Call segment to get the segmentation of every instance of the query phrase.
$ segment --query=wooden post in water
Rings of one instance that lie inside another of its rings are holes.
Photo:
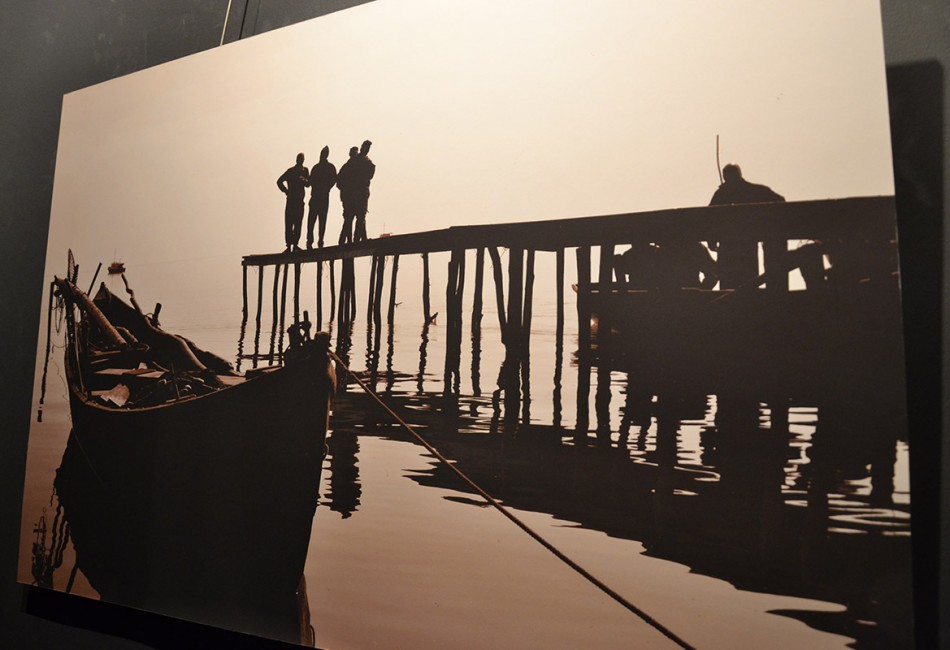
[[[295,273],[294,278],[294,293],[293,297],[294,305],[294,323],[300,322],[300,287],[301,267],[300,263],[295,263],[294,268]]]
[[[476,253],[473,306],[472,313],[471,331],[473,340],[480,339],[481,329],[481,322],[483,314],[483,285],[485,248],[478,248]]]
[[[331,259],[328,261],[329,265],[329,275],[330,297],[330,315],[329,319],[331,323],[335,320],[336,308],[336,293],[335,270],[335,261]]]
[[[378,332],[381,325],[381,301],[384,282],[386,259],[385,255],[379,255],[376,265],[375,289],[372,298],[372,314],[373,324]]]
[[[522,419],[526,425],[530,420],[530,334],[532,317],[535,251],[529,248],[525,265],[525,280],[523,314],[522,318],[520,347],[521,377],[523,398],[522,405]]]
[[[590,247],[578,247],[576,251],[578,286],[577,293],[578,337],[579,354],[585,356],[589,355],[591,340],[591,314],[590,307],[591,271],[590,267],[591,255]]]
[[[556,250],[556,339],[562,343],[564,327],[564,284],[565,262],[565,250],[563,248]]]
[[[610,291],[613,284],[613,269],[614,245],[610,244],[600,246],[600,256],[598,277],[599,287],[599,294],[603,303]],[[598,350],[601,355],[609,355],[609,349],[611,329],[610,316],[606,309],[602,309],[598,315]]]
[[[399,254],[394,254],[392,265],[390,289],[390,298],[387,319],[388,326],[392,326],[394,319],[394,314],[396,302],[397,278],[399,258]]]
[[[591,329],[590,292],[591,288],[590,275],[591,271],[590,266],[591,259],[589,247],[578,247],[576,251],[578,284],[577,297],[578,329],[578,379],[576,400],[577,420],[575,431],[575,441],[580,442],[586,440],[589,426],[590,359]]]
[[[505,345],[506,349],[506,366],[507,374],[505,390],[505,420],[516,420],[520,409],[520,382],[523,284],[523,269],[524,265],[523,250],[519,248],[509,248],[509,290],[507,316],[508,338]]]
[[[242,265],[242,294],[243,298],[242,317],[242,323],[245,324],[248,318],[248,307],[247,284],[247,274],[248,272],[247,265]]]
[[[555,364],[553,398],[553,426],[558,430],[561,426],[561,418],[562,404],[561,393],[562,389],[561,384],[563,363],[564,333],[564,290],[565,250],[561,248],[556,251],[556,329],[555,352]]]
[[[350,301],[351,305],[350,314],[350,319],[355,321],[357,310],[357,304],[355,286],[355,258],[350,258],[347,266],[348,280],[348,284],[350,288]]]
[[[376,278],[380,261],[378,255],[373,255],[371,261],[371,266],[368,286],[367,299],[367,308],[366,315],[367,323],[371,323],[373,319]]]
[[[597,384],[595,394],[596,433],[598,441],[602,444],[609,444],[611,440],[610,404],[611,400],[611,381],[609,360],[611,356],[611,328],[610,315],[606,309],[600,309],[598,315],[598,348]],[[600,257],[598,277],[599,291],[603,301],[611,290],[613,283],[614,263],[613,265],[614,247],[611,243],[600,246]]]
[[[272,294],[272,328],[269,352],[269,363],[273,363],[273,358],[275,350],[278,321],[278,290],[280,275],[280,265],[274,265],[275,270]],[[264,267],[261,267],[262,272]]]
[[[322,294],[323,274],[323,269],[324,263],[322,260],[318,262],[317,270],[316,293],[316,317],[317,321],[315,327],[315,331],[321,331],[324,325],[323,316]]]
[[[429,267],[429,262],[428,253],[422,253],[423,267],[423,307],[425,323],[430,323],[432,319],[430,308],[430,290]]]
[[[481,325],[483,314],[483,292],[484,258],[485,248],[478,248],[476,254],[475,282],[471,324],[472,356],[472,370],[471,374],[472,380],[473,394],[478,397],[481,393],[480,384]]]
[[[443,381],[444,388],[443,392],[446,397],[451,394],[452,390],[455,350],[455,318],[456,312],[455,303],[459,268],[456,250],[453,251],[449,262],[447,276],[445,310],[446,350],[445,355]]]
[[[489,247],[488,251],[492,263],[493,279],[495,286],[496,308],[498,316],[500,329],[502,336],[502,341],[506,342],[508,338],[508,330],[505,312],[504,286],[499,253],[495,247]]]
[[[453,339],[454,337],[454,356],[453,360],[454,382],[454,391],[457,395],[460,390],[460,376],[461,346],[463,323],[463,300],[465,280],[466,260],[466,253],[465,249],[461,249],[453,252],[453,256],[457,254],[458,262],[458,274],[455,300],[454,304],[455,308],[455,313],[453,318],[454,326]]]
[[[284,263],[281,285],[280,319],[278,342],[278,346],[279,358],[282,359],[283,349],[283,342],[285,322],[286,302],[287,285],[288,265]]]
[[[255,339],[253,357],[253,367],[256,368],[258,363],[259,343],[261,327],[261,319],[263,292],[263,267],[258,267],[258,290],[256,316],[256,322]]]

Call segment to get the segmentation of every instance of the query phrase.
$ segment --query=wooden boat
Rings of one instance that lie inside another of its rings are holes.
[[[134,303],[127,304],[102,285],[92,300],[68,279],[55,279],[55,286],[66,307],[65,367],[73,428],[55,484],[70,525],[79,568],[104,600],[271,637],[300,642],[300,616],[297,601],[317,499],[334,378],[328,359],[329,336],[296,337],[285,355],[285,364],[236,374],[226,361],[165,330]]]
[[[118,261],[114,261],[108,266],[107,271],[110,274],[120,274],[125,272],[125,267],[123,262]]]

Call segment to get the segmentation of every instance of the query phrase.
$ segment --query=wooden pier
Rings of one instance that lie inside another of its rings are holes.
[[[701,241],[756,246],[764,252],[765,277],[761,300],[779,300],[788,293],[789,241],[819,241],[848,287],[874,275],[896,276],[895,215],[892,197],[863,197],[844,199],[798,202],[686,208],[613,215],[499,224],[458,226],[423,232],[380,237],[356,243],[284,253],[255,254],[243,257],[243,315],[245,325],[249,317],[248,267],[258,267],[255,317],[257,325],[256,354],[264,299],[264,267],[274,267],[271,303],[273,328],[284,332],[288,285],[291,281],[293,321],[300,321],[301,265],[317,263],[316,323],[324,324],[323,272],[328,266],[330,295],[327,310],[331,321],[349,323],[356,319],[357,308],[354,265],[357,258],[370,257],[370,281],[366,293],[366,318],[379,330],[388,257],[391,289],[386,322],[393,322],[399,258],[410,254],[423,256],[423,322],[430,321],[429,254],[449,253],[444,321],[447,334],[445,393],[457,390],[463,319],[462,298],[466,288],[466,251],[476,251],[472,283],[474,294],[471,329],[480,334],[485,251],[490,261],[499,323],[506,354],[498,389],[505,399],[506,412],[518,417],[522,382],[528,378],[524,367],[531,327],[535,256],[538,251],[556,255],[557,335],[563,336],[565,251],[575,249],[579,356],[584,358],[591,345],[591,289],[595,280],[591,266],[593,248],[600,248],[596,281],[602,288],[615,282],[613,259],[618,247],[638,243]],[[506,288],[500,249],[508,249]],[[600,346],[609,344],[601,333]]]

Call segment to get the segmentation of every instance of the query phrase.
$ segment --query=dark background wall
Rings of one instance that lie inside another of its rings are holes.
[[[26,587],[16,584],[20,505],[29,423],[33,411],[31,387],[62,94],[219,45],[224,30],[225,43],[355,5],[367,0],[233,0],[225,31],[226,0],[0,0],[0,415],[0,648],[91,648],[102,649],[219,647],[240,648],[285,647],[277,644],[123,608]],[[950,488],[940,480],[950,466],[950,442],[945,441],[946,398],[942,378],[946,367],[943,342],[945,223],[947,88],[945,72],[950,54],[950,4],[945,0],[882,0],[894,151],[906,327],[918,634],[920,648],[950,647],[950,553],[939,545],[940,532],[950,536],[950,517],[941,513],[940,503],[950,504]]]

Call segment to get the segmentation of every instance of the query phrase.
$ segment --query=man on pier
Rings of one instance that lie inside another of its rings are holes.
[[[310,170],[309,181],[311,189],[311,196],[309,202],[307,242],[307,248],[311,249],[313,245],[315,221],[319,220],[318,241],[318,247],[322,248],[324,244],[324,239],[329,203],[329,192],[336,182],[337,178],[337,171],[334,165],[328,161],[329,147],[325,146],[321,151],[320,161]]]
[[[717,265],[721,289],[734,289],[753,281],[759,276],[758,259],[758,248],[755,242],[738,242],[726,240],[716,243],[710,242],[712,250],[718,250]],[[743,178],[741,168],[735,164],[727,164],[722,171],[723,182],[715,192],[710,202],[710,206],[736,204],[784,202],[785,198],[764,185],[751,183]],[[772,244],[767,244],[766,258],[776,259],[785,251],[772,248]]]
[[[357,165],[354,177],[354,188],[356,203],[355,208],[356,224],[354,236],[354,242],[367,240],[366,225],[366,214],[368,210],[368,199],[370,195],[370,183],[375,173],[375,165],[368,156],[368,152],[373,142],[366,139],[362,144],[359,154],[356,160]]]
[[[358,154],[358,149],[354,145],[349,152],[349,159],[340,168],[336,183],[339,190],[343,211],[343,225],[339,239],[339,244],[349,243],[353,240],[352,226],[356,203],[354,188]]]
[[[285,252],[290,252],[295,249],[299,249],[299,241],[301,232],[304,209],[305,188],[309,185],[309,174],[307,168],[303,165],[305,158],[304,153],[299,153],[296,158],[296,165],[286,170],[277,180],[277,187],[286,195],[285,216],[285,237],[286,247]]]

